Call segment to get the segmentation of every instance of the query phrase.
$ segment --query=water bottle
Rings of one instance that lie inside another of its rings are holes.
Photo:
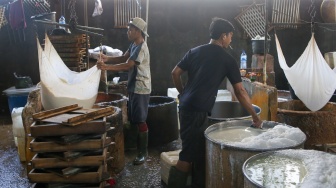
[[[247,67],[247,56],[244,50],[243,49],[240,59],[240,69],[246,69]]]
[[[64,16],[61,16],[59,19],[59,24],[66,24]],[[61,29],[65,29],[65,27],[61,26],[58,27]]]

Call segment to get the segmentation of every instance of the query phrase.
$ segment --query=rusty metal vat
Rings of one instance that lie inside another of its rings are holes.
[[[243,163],[250,157],[261,152],[292,148],[302,148],[306,137],[299,143],[295,145],[289,145],[285,147],[276,147],[268,149],[245,148],[233,146],[222,142],[217,141],[209,136],[210,133],[228,129],[237,126],[245,126],[247,129],[251,124],[251,120],[235,120],[233,121],[226,121],[214,124],[207,128],[205,132],[206,142],[206,188],[240,188],[244,187],[244,176],[242,170]],[[280,123],[268,121],[264,121],[263,129],[268,129],[273,128]],[[301,136],[304,136],[303,132]]]
[[[125,157],[124,150],[125,146],[124,137],[124,124],[127,123],[127,98],[120,94],[114,94],[110,93],[108,94],[99,92],[94,107],[100,107],[100,108],[109,106],[113,106],[115,110],[115,113],[108,117],[107,120],[111,125],[113,129],[107,132],[107,136],[110,137],[115,144],[110,146],[109,146],[108,150],[112,159],[108,161],[108,166],[107,164],[108,171],[111,175],[115,175],[117,173],[121,172],[125,166]]]
[[[208,117],[210,125],[216,123],[223,121],[236,120],[251,119],[252,117],[238,101],[216,101],[212,110],[211,114],[212,115]],[[261,113],[261,108],[255,105],[253,105],[253,107],[255,111],[258,115]]]
[[[300,100],[291,100],[293,101],[279,102],[278,105],[278,111],[277,115],[278,117],[278,121],[300,128],[307,136],[307,140],[305,143],[305,149],[314,149],[320,145],[331,143],[336,143],[336,104],[330,102],[326,104],[323,108],[318,111],[314,112],[310,111]]]
[[[114,107],[115,111],[115,113],[110,116],[107,117],[107,122],[109,122],[111,126],[112,130],[107,131],[107,136],[110,137],[115,144],[112,145],[108,147],[108,150],[110,154],[111,160],[107,161],[107,169],[111,176],[112,176],[120,172],[124,169],[125,165],[124,143],[123,125],[122,120],[122,116],[121,109],[117,107]]]
[[[271,188],[279,187],[284,188],[295,187],[300,187],[304,188],[309,187],[313,188],[317,187],[321,188],[328,187],[336,187],[336,183],[335,178],[330,178],[330,174],[334,172],[336,156],[330,153],[314,150],[292,149],[281,150],[266,152],[255,155],[246,160],[242,169],[244,173],[244,188]]]
[[[324,22],[331,23],[336,23],[336,1],[334,0],[323,0],[323,2],[321,4],[320,10],[321,16],[324,21]]]
[[[151,96],[149,104],[147,122],[149,132],[148,138],[148,142],[149,146],[156,146],[163,145],[178,139],[179,135],[178,129],[177,108],[177,104],[174,98],[162,96]]]
[[[251,157],[245,161],[242,168],[244,175],[244,188],[251,188],[274,187],[291,187],[297,185],[302,182],[306,174],[306,169],[302,160],[290,157],[285,155],[286,152],[290,152],[294,153],[301,150],[281,150],[280,152],[276,151],[272,151],[260,153],[255,155]],[[259,176],[263,173],[262,177]],[[284,153],[281,156],[280,153]]]
[[[108,94],[102,92],[98,92],[98,93],[94,107],[103,106],[101,107],[111,106],[115,106],[120,108],[121,109],[123,124],[126,124],[128,120],[127,109],[127,97],[121,94],[112,93],[108,93]]]

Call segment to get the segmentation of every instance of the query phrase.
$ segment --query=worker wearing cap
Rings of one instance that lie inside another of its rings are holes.
[[[176,166],[170,169],[168,183],[168,188],[185,188],[189,171],[192,171],[192,187],[202,188],[205,187],[205,139],[204,132],[208,127],[208,116],[214,106],[218,89],[223,80],[227,77],[233,86],[235,94],[242,105],[252,116],[254,126],[260,127],[262,122],[254,110],[248,95],[242,84],[242,81],[239,69],[235,59],[224,50],[230,45],[234,29],[233,25],[225,19],[218,18],[214,18],[209,29],[211,38],[209,44],[202,45],[189,50],[181,60],[175,67],[172,72],[172,78],[176,88],[179,92],[179,105],[180,135],[182,142],[182,149],[179,155],[179,159]],[[188,82],[183,86],[181,77],[184,73],[188,73]]]
[[[129,97],[128,106],[128,116],[131,126],[136,126],[138,131],[137,138],[137,146],[138,154],[133,162],[135,165],[144,163],[147,156],[148,134],[148,128],[146,122],[148,112],[148,108],[151,90],[150,58],[150,56],[145,37],[150,37],[147,33],[147,24],[142,18],[135,17],[129,22],[127,31],[128,39],[132,42],[125,54],[119,57],[113,57],[102,55],[101,59],[97,61],[97,67],[102,70],[121,71],[128,71],[128,80],[127,89]]]

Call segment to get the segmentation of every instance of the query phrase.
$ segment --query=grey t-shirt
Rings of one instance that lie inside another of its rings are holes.
[[[136,62],[136,66],[129,70],[128,75],[128,92],[133,92],[139,94],[150,94],[151,92],[151,84],[150,63],[150,56],[147,44],[148,43],[144,42],[136,46],[133,42],[130,46],[128,50],[130,53],[130,59]]]

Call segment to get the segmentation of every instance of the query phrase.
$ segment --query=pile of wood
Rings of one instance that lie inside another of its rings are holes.
[[[83,59],[87,56],[86,51],[86,38],[85,34],[73,34],[69,35],[50,35],[49,38],[58,53],[62,59],[64,63],[70,70],[80,72],[87,69],[87,65],[83,61]]]
[[[107,132],[111,130],[110,124],[106,122],[106,118],[115,112],[114,107],[109,107],[97,109],[83,109],[77,105],[71,105],[65,107],[41,112],[33,114],[34,123],[30,127],[32,140],[30,146],[31,151],[36,153],[30,163],[32,170],[28,173],[29,182],[35,183],[35,187],[93,187],[102,188],[108,186],[106,180],[110,179],[110,175],[107,170],[107,163],[111,158],[107,148],[114,146],[111,138],[107,136]]]

